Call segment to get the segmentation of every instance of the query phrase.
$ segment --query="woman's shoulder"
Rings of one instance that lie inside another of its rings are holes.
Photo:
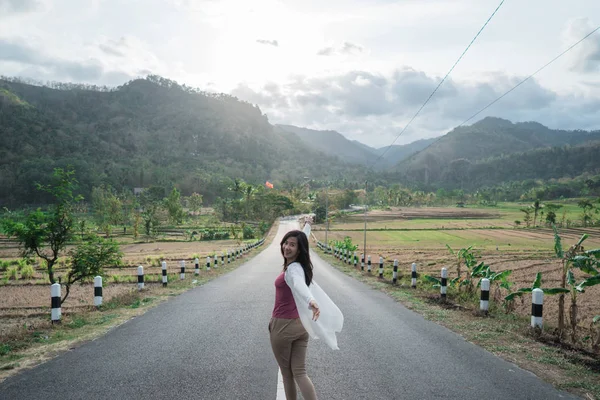
[[[293,273],[304,273],[304,270],[302,266],[299,262],[293,262],[289,264],[286,269],[286,272]]]

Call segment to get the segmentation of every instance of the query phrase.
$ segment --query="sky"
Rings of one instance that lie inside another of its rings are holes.
[[[600,0],[506,0],[443,85],[408,128],[399,135],[499,4],[499,0],[183,0],[0,0],[0,75],[24,77],[40,81],[77,82],[113,86],[153,73],[205,91],[228,93],[259,106],[272,123],[290,124],[313,129],[338,131],[347,137],[377,148],[438,136],[450,131],[600,25]],[[555,129],[600,129],[600,30],[468,123],[490,115],[515,121],[536,121]]]

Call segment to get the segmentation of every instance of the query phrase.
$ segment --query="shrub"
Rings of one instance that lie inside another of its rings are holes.
[[[20,272],[21,276],[21,279],[32,279],[34,275],[34,270],[32,266],[30,265],[25,265],[25,266],[21,268]]]
[[[17,280],[18,278],[18,274],[19,270],[18,266],[12,266],[7,269],[7,273],[6,276],[7,276],[9,280]]]
[[[246,239],[251,239],[255,237],[255,233],[253,227],[249,225],[245,225],[243,229],[243,238]]]

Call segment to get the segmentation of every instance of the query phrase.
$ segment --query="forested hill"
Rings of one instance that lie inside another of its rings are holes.
[[[594,146],[594,142],[600,141],[600,131],[574,131],[552,130],[536,122],[513,123],[499,118],[488,117],[472,125],[456,128],[442,137],[424,150],[402,161],[395,167],[392,175],[399,179],[417,184],[446,186],[456,184],[457,180],[448,177],[461,175],[461,186],[470,179],[469,187],[478,184],[466,176],[464,171],[471,170],[472,164],[483,165],[487,159],[495,158],[508,160],[513,164],[508,168],[501,168],[498,159],[487,164],[500,168],[491,175],[495,177],[496,183],[522,179],[525,175],[532,179],[545,177],[550,178],[559,178],[565,176],[572,176],[571,169],[567,163],[573,160],[572,154],[578,154],[583,150],[579,149],[571,151],[567,147],[559,151],[569,153],[568,157],[552,159],[544,158],[536,159],[550,153],[536,151],[538,150],[569,146]],[[578,174],[585,172],[596,173],[600,165],[600,159],[596,159],[582,164]],[[514,165],[524,165],[516,161],[526,156],[530,167],[527,173],[514,174]]]
[[[591,142],[576,146],[567,146],[546,148],[473,162],[464,159],[456,160],[448,164],[433,182],[425,169],[413,170],[403,174],[399,173],[393,174],[387,178],[391,180],[399,180],[416,187],[432,190],[441,188],[452,189],[460,188],[469,191],[487,187],[491,187],[510,182],[516,182],[530,180],[545,180],[565,178],[576,178],[584,175],[591,176],[596,175],[600,176],[600,142]]]
[[[308,146],[314,149],[330,155],[335,156],[350,163],[355,163],[372,166],[378,170],[385,170],[395,165],[400,161],[413,154],[425,148],[436,139],[431,139],[419,140],[409,144],[388,146],[376,149],[354,140],[349,140],[341,134],[335,131],[325,131],[315,130],[288,125],[276,125],[282,129],[295,134]],[[383,157],[378,157],[383,154]]]
[[[259,108],[228,95],[216,95],[197,91],[159,77],[151,76],[145,79],[134,80],[113,90],[59,84],[56,88],[36,86],[10,80],[0,80],[0,205],[13,205],[44,202],[43,193],[34,189],[34,182],[46,182],[55,167],[74,165],[83,195],[89,195],[92,187],[107,183],[118,190],[158,185],[168,188],[176,185],[184,195],[199,191],[209,201],[227,192],[227,183],[237,177],[256,184],[269,180],[279,182],[288,179],[301,179],[304,175],[316,178],[325,173],[331,177],[347,172],[358,174],[343,163],[306,147],[295,135],[274,130]]]

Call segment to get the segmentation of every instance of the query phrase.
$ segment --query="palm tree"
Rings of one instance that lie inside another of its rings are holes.
[[[256,190],[256,189],[253,185],[249,184],[244,184],[243,187],[243,191],[245,198],[245,214],[247,219],[248,217],[248,211],[249,205],[253,195]]]

